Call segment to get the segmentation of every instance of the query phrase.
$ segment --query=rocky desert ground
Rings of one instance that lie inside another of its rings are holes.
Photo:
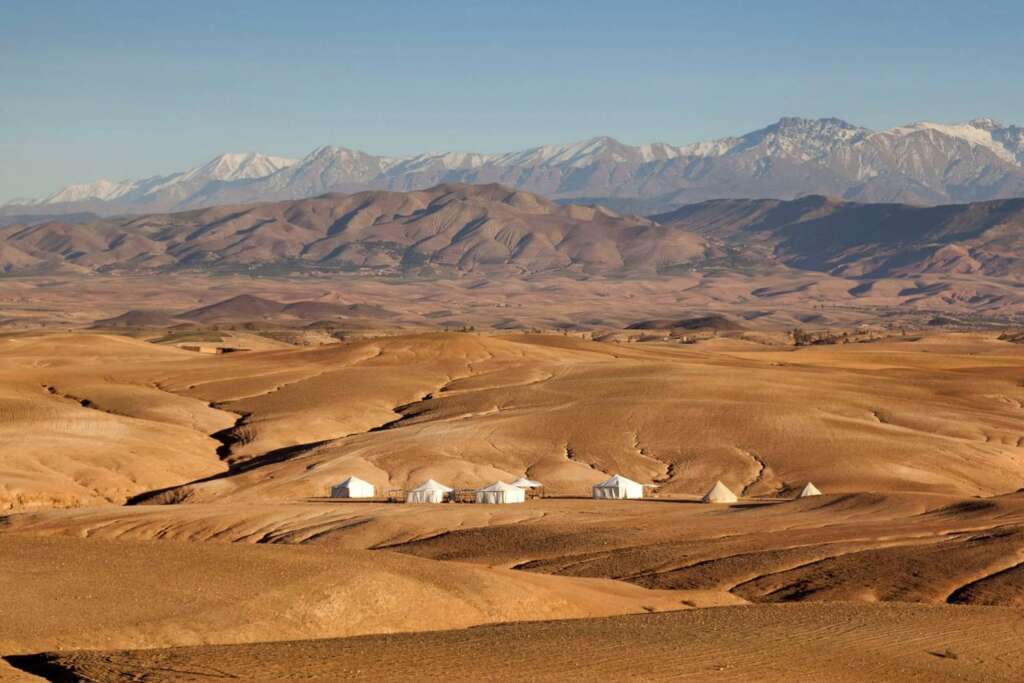
[[[829,343],[795,344],[792,331],[725,327],[733,313],[709,322],[717,329],[559,332],[384,330],[373,309],[349,309],[349,335],[298,344],[257,324],[227,324],[216,306],[192,310],[165,297],[159,305],[200,325],[156,330],[150,325],[41,326],[0,336],[0,614],[0,675],[15,680],[323,680],[410,677],[563,679],[567,676],[699,680],[1019,680],[1024,654],[1024,347],[1000,331],[835,330]],[[388,503],[387,494],[432,478],[461,490],[522,476],[543,482],[545,496],[515,505]],[[645,500],[593,500],[589,488],[616,472],[653,487]],[[353,474],[374,484],[379,496],[369,501],[331,499],[330,486]],[[734,504],[701,504],[700,497],[718,479],[740,497]],[[227,308],[264,306],[263,326],[309,307],[276,308],[247,298]],[[198,354],[191,345],[229,343],[246,351]],[[809,480],[825,495],[795,499]]]

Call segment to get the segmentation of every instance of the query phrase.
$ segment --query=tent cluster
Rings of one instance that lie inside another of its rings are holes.
[[[596,499],[636,499],[643,498],[645,486],[621,475],[617,474],[605,481],[592,486],[592,497]],[[724,484],[720,481],[716,481],[714,485],[702,496],[702,503],[721,504],[734,503],[738,501],[738,496]],[[799,494],[798,498],[823,495],[812,483],[808,482]]]
[[[525,502],[527,495],[527,490],[542,487],[541,483],[522,477],[511,483],[497,481],[489,485],[471,492],[473,501],[482,504],[512,504]],[[405,499],[405,503],[440,503],[446,500],[452,500],[455,490],[431,479],[418,487],[407,492]]]
[[[472,492],[475,503],[492,504],[522,503],[526,500],[528,490],[542,488],[542,483],[522,477],[510,483],[498,481]],[[644,497],[645,485],[617,474],[607,480],[592,486],[592,497],[596,499],[639,499]],[[441,503],[450,499],[454,489],[429,478],[423,484],[406,492],[405,503]],[[352,475],[331,488],[330,495],[334,498],[373,498],[376,492],[373,485]],[[719,480],[702,496],[702,502],[716,504],[736,503],[738,496]],[[822,495],[821,491],[811,482],[807,483],[796,497],[803,498]]]
[[[542,483],[523,477],[509,483],[498,481],[472,492],[474,501],[478,503],[495,504],[521,503],[526,500],[527,490],[542,488]],[[455,490],[432,479],[428,480],[416,487],[405,492],[405,503],[422,504],[442,503],[453,498]],[[373,484],[353,476],[330,488],[331,498],[372,498],[376,494]]]

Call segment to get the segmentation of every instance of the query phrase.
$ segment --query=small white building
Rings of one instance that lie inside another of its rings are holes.
[[[446,497],[453,489],[438,482],[432,479],[429,479],[419,486],[407,492],[405,502],[417,504],[424,503],[443,503]]]
[[[707,503],[733,503],[738,501],[737,496],[726,486],[721,481],[717,481],[702,498],[702,502]]]
[[[644,492],[644,485],[629,479],[621,475],[616,474],[606,481],[593,485],[592,490],[592,497],[596,499],[638,499],[643,498]]]
[[[476,491],[475,496],[476,503],[489,504],[501,504],[524,503],[526,496],[525,489],[521,487],[499,481]]]
[[[331,487],[329,495],[333,498],[372,498],[375,494],[375,487],[366,481],[354,476],[351,476],[341,482]]]

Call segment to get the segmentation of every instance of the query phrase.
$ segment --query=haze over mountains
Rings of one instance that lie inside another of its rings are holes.
[[[353,192],[371,189],[405,191],[428,188],[443,183],[500,183],[558,200],[601,203],[632,213],[650,213],[715,198],[794,198],[811,193],[864,202],[895,202],[930,205],[1024,196],[1024,128],[983,118],[960,124],[917,123],[876,132],[838,119],[787,118],[748,134],[679,147],[661,143],[631,146],[605,136],[572,144],[543,146],[501,155],[453,152],[402,157],[377,156],[358,150],[324,145],[300,160],[254,154],[225,154],[186,172],[122,182],[102,181],[70,186],[42,199],[16,200],[2,207],[2,213],[57,213],[86,210],[109,214],[192,209],[229,203],[307,198],[329,192]]]

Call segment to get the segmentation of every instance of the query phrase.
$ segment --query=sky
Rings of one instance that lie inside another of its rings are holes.
[[[327,2],[191,1],[161,2],[6,0],[0,4],[0,203],[16,197],[46,195],[71,182],[142,177],[184,170],[226,151],[253,151],[299,158],[325,143],[390,155],[449,150],[502,152],[608,134],[629,144],[659,141],[680,144],[756,130],[784,116],[834,116],[875,129],[921,120],[952,122],[983,116],[1024,125],[1024,51],[1021,47],[1024,2],[859,1],[541,1]]]

